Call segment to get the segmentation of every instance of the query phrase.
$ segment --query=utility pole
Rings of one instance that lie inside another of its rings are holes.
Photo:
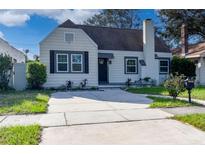
[[[28,59],[28,55],[27,54],[29,53],[29,49],[25,49],[24,51],[26,55],[26,58],[25,60],[27,63]]]

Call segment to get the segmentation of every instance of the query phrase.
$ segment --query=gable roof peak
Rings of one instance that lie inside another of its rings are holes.
[[[76,25],[74,22],[69,19],[67,20],[58,26],[61,27],[75,27]]]

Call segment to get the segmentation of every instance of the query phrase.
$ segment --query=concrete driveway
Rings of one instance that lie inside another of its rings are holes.
[[[177,121],[168,119],[172,114],[162,111],[159,109],[149,109],[148,106],[152,101],[143,95],[132,94],[118,89],[109,89],[102,91],[60,92],[53,94],[49,102],[49,106],[48,113],[51,115],[55,114],[56,115],[60,114],[64,121],[63,125],[57,125],[53,127],[43,128],[42,139],[41,144],[205,144],[205,133],[188,125],[183,124]]]
[[[70,92],[60,92],[53,94],[51,100],[50,98],[49,104],[48,113],[52,114],[57,113],[64,113],[66,121],[68,125],[75,125],[88,124],[99,123],[118,122],[136,120],[160,119],[172,116],[170,114],[165,112],[158,109],[148,109],[148,105],[153,101],[142,95],[138,95],[126,92],[119,89],[111,89],[113,90],[96,91],[92,91]]]

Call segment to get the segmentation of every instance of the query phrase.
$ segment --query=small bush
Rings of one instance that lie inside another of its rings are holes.
[[[131,86],[131,80],[132,82],[131,78],[128,78],[126,82],[125,83],[126,86],[129,87]]]
[[[85,79],[81,82],[80,83],[79,87],[82,89],[86,87],[88,81],[89,80]]]
[[[177,75],[179,74],[173,75],[171,74],[169,78],[169,79],[166,80],[164,84],[164,86],[168,92],[171,97],[172,95],[173,99],[177,99],[176,98],[180,93],[185,91],[184,82],[184,78],[186,78],[182,75]]]
[[[147,82],[148,82],[152,79],[149,77],[145,77],[143,80]]]
[[[46,81],[47,76],[46,71],[46,66],[43,64],[39,62],[31,62],[27,64],[27,75],[28,87],[32,89],[38,89],[42,88],[42,86]]]
[[[195,77],[196,75],[195,73],[196,67],[194,63],[193,61],[192,63],[192,61],[188,59],[175,56],[174,56],[171,62],[171,73],[174,75],[178,74],[180,75],[182,74],[187,77]]]
[[[94,86],[93,86],[89,89],[92,90],[98,90],[98,88]]]
[[[9,82],[12,72],[13,65],[12,60],[12,58],[8,55],[6,55],[0,54],[0,90],[8,90],[9,88]]]

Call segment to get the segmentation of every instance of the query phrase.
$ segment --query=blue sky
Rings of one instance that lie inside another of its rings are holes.
[[[39,47],[38,45],[41,40],[50,32],[57,26],[68,18],[72,20],[76,23],[83,23],[83,21],[95,14],[99,12],[99,10],[1,10],[0,13],[0,37],[2,37],[12,45],[18,49],[29,49],[30,51],[29,57],[32,58],[34,54],[39,54]],[[139,10],[138,13],[141,19],[150,18],[156,23],[154,24],[159,24],[159,21],[156,14],[155,10]]]

